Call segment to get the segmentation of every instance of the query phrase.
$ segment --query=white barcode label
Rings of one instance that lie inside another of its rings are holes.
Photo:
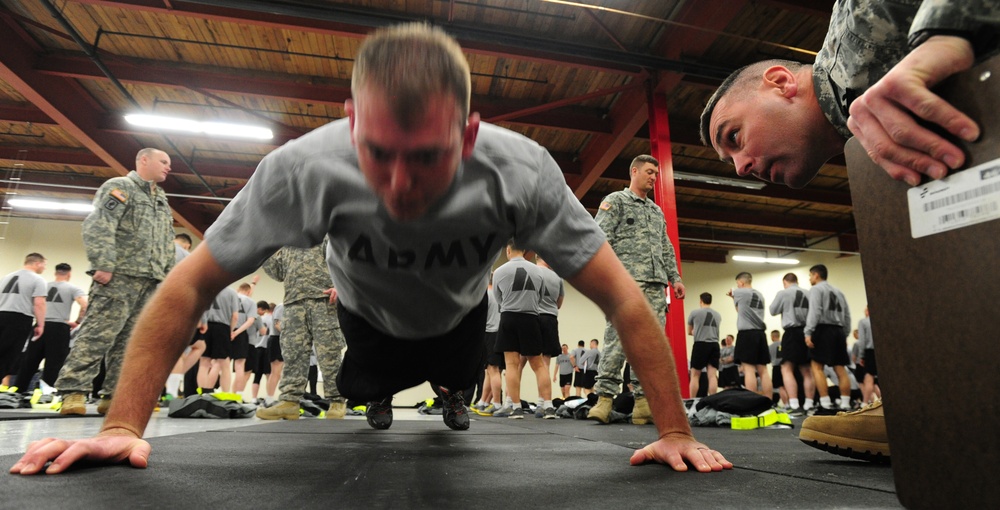
[[[1000,218],[1000,160],[995,160],[944,178],[908,190],[908,201],[912,238],[919,238]]]

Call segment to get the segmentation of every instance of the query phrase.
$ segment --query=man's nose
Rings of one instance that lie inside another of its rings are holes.
[[[733,160],[736,172],[738,176],[743,177],[747,176],[751,174],[753,168],[753,164],[751,159],[747,157],[740,155],[733,155]]]
[[[412,175],[407,163],[404,155],[400,154],[393,159],[390,170],[390,190],[395,193],[406,192],[412,188]]]

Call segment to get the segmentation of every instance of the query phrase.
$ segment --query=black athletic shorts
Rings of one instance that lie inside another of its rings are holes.
[[[497,346],[498,336],[497,332],[485,332],[484,345],[488,352],[487,359],[487,365],[497,367],[502,371],[506,368],[505,360],[503,352],[497,350]]]
[[[559,337],[558,324],[558,320],[557,316],[549,314],[539,314],[539,321],[542,339],[542,354],[552,357],[558,356],[562,351]]]
[[[19,366],[20,356],[26,342],[33,334],[34,317],[17,312],[5,311],[0,313],[0,376],[8,374],[14,375]]]
[[[849,365],[849,357],[846,345],[846,335],[840,325],[819,324],[816,328],[812,335],[812,342],[815,347],[809,350],[812,359],[826,366],[845,366]]]
[[[244,331],[237,335],[238,336],[232,340],[232,347],[231,358],[235,360],[238,359],[246,359],[249,354],[249,337],[246,331]]]
[[[271,335],[268,340],[268,358],[269,362],[284,362],[280,341],[280,336]]]
[[[780,365],[772,365],[771,375],[772,383],[773,388],[777,389],[783,387],[783,378]]]
[[[691,362],[691,369],[704,370],[709,364],[718,370],[720,363],[720,344],[717,342],[696,341],[692,347]]]
[[[808,364],[810,360],[808,347],[805,345],[803,327],[790,327],[785,329],[781,342],[781,351],[783,362],[791,362],[797,365]]]
[[[571,385],[573,377],[573,372],[568,374],[559,374],[559,387]]]
[[[525,356],[533,356],[542,354],[543,350],[542,337],[538,316],[534,314],[515,312],[502,312],[499,324],[497,349],[503,352],[516,352]]]
[[[451,330],[441,335],[422,339],[401,339],[386,334],[376,329],[363,318],[348,310],[338,301],[337,308],[341,329],[347,345],[340,372],[336,376],[337,389],[347,399],[365,401],[379,400],[426,381],[458,392],[474,386],[483,376],[479,362],[482,356],[488,306],[487,297],[484,293],[481,303],[474,308]]]
[[[253,347],[252,350],[255,353],[252,355],[254,363],[252,371],[256,374],[271,374],[271,368],[269,356],[269,352],[267,347]],[[248,364],[248,369],[250,368]]]
[[[770,364],[770,352],[767,346],[767,342],[766,335],[764,330],[742,330],[738,332],[735,346],[734,355],[735,359],[741,364],[762,365],[766,365]]]
[[[863,356],[864,362],[864,368],[866,372],[874,377],[878,377],[878,372],[875,351],[874,349],[866,349]]]
[[[231,345],[232,343],[230,325],[213,322],[209,322],[207,332],[205,332],[206,350],[201,356],[213,359],[223,359],[230,358],[232,349]]]
[[[739,370],[737,366],[734,365],[720,370],[719,378],[718,387],[737,387],[741,385]]]
[[[593,389],[595,384],[598,371],[587,370],[585,371],[577,372],[577,378],[578,386],[584,389]]]

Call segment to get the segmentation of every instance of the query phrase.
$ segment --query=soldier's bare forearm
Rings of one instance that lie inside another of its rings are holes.
[[[609,245],[605,245],[585,267],[569,281],[603,310],[618,331],[626,356],[642,382],[661,437],[669,433],[691,433],[680,397],[679,384],[671,350],[661,327],[642,292],[611,250]]]
[[[142,435],[155,403],[175,362],[188,344],[202,312],[223,287],[236,280],[235,276],[223,270],[212,257],[206,244],[202,243],[196,250],[171,272],[140,315],[128,344],[118,385],[129,391],[116,393],[101,432],[119,433],[124,429]],[[161,310],[172,310],[170,317],[161,314]]]

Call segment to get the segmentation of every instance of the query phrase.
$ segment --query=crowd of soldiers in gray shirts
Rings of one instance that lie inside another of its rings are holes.
[[[850,309],[842,293],[827,282],[827,267],[818,265],[809,269],[810,290],[802,289],[794,272],[783,276],[783,287],[766,308],[772,316],[781,316],[784,334],[772,330],[770,344],[765,338],[765,297],[752,287],[752,274],[741,271],[729,293],[738,314],[737,334],[720,339],[721,315],[712,308],[713,298],[709,292],[699,295],[699,306],[687,316],[687,334],[694,338],[690,358],[690,396],[694,398],[741,386],[771,398],[777,393],[779,408],[795,416],[836,413],[879,398],[876,363],[867,308],[853,333],[856,341],[849,353],[845,339],[851,332]],[[185,396],[205,394],[240,401],[251,378],[250,399],[261,406],[255,414],[262,419],[298,419],[307,381],[315,394],[317,373],[337,374],[344,343],[335,312],[329,303],[330,278],[325,266],[325,243],[310,249],[285,248],[265,263],[264,272],[285,284],[285,300],[292,308],[292,332],[282,352],[281,336],[286,306],[251,299],[259,277],[222,291],[204,314],[199,329],[167,380],[164,398],[178,398],[183,381]],[[557,317],[565,295],[563,281],[538,257],[527,253],[512,240],[507,245],[507,262],[496,269],[488,295],[487,339],[481,363],[483,381],[477,402],[468,409],[478,415],[518,419],[533,411],[539,418],[556,418],[552,384],[560,388],[562,403],[594,394],[602,358],[599,339],[579,340],[576,349],[560,342]],[[77,331],[89,305],[85,290],[69,283],[70,265],[57,264],[54,282],[44,282],[45,257],[34,252],[26,257],[24,267],[0,280],[0,319],[4,391],[20,391],[23,403],[53,400],[58,374],[71,348],[71,332]],[[348,412],[345,399],[340,396],[331,375],[324,386],[324,415],[340,419]],[[521,374],[527,365],[537,381],[537,405],[523,405],[520,396]],[[192,240],[184,233],[174,237],[176,263],[188,255]],[[840,397],[834,402],[825,383],[828,376]],[[626,379],[621,392],[636,392],[631,378]],[[79,304],[78,317],[70,319],[72,303]],[[259,388],[265,376],[268,380],[262,395]],[[34,381],[41,361],[45,366]]]

